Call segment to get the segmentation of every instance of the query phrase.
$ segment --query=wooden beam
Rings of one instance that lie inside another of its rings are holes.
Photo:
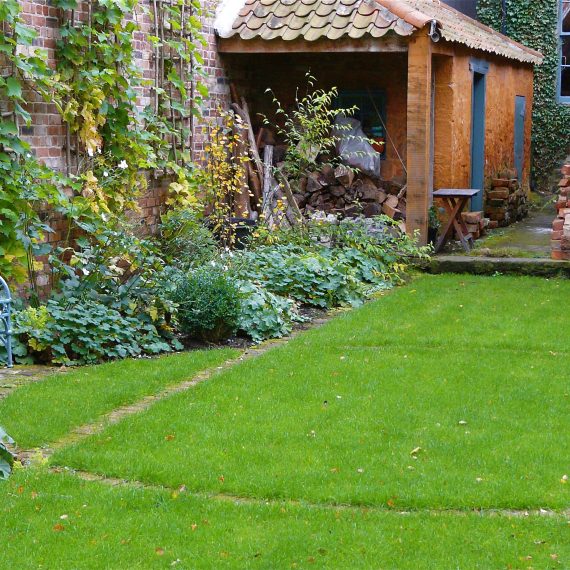
[[[329,52],[343,53],[363,52],[374,53],[402,53],[408,50],[408,38],[390,34],[380,38],[345,39],[308,41],[301,39],[288,41],[280,39],[266,40],[259,38],[244,40],[238,37],[217,39],[218,51],[222,53],[246,54],[251,53],[310,53]]]
[[[445,41],[440,39],[440,42],[432,44],[432,54],[434,55],[455,56],[455,46],[450,42]]]
[[[431,159],[430,154],[432,122],[431,117],[432,83],[432,41],[424,29],[412,37],[409,44],[408,61],[407,125],[407,163],[408,179],[406,228],[409,235],[413,235],[415,231],[420,231],[420,244],[425,245],[427,241],[428,217],[431,168]]]

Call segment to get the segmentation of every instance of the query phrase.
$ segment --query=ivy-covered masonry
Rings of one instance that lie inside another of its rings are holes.
[[[544,62],[535,68],[533,124],[533,169],[534,179],[538,189],[544,190],[548,189],[551,174],[568,152],[570,144],[570,106],[558,102],[558,68],[560,59],[558,30],[559,0],[506,0],[505,30],[507,35],[524,44],[541,52],[544,56]],[[502,0],[478,0],[478,17],[484,23],[500,31],[502,30]]]
[[[48,285],[48,254],[69,247],[78,229],[89,234],[111,226],[130,211],[150,226],[156,226],[168,190],[161,182],[161,175],[169,174],[172,201],[188,198],[187,170],[191,170],[193,153],[200,152],[203,142],[194,121],[201,111],[216,107],[228,88],[215,55],[213,30],[203,23],[209,21],[198,0],[172,0],[158,3],[151,0],[1,0],[0,11],[0,273],[17,281],[27,280],[34,290]]]

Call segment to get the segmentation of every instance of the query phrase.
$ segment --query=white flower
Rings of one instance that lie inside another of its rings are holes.
[[[212,267],[216,267],[216,264],[214,260],[213,259],[210,263]]]
[[[105,172],[104,170],[103,175],[106,179],[109,175],[110,174],[106,171]]]
[[[118,165],[118,169],[119,168],[124,170],[128,168],[128,162],[127,164],[126,160],[122,160]]]
[[[28,159],[32,157],[32,154],[31,153],[27,153],[26,156]]]

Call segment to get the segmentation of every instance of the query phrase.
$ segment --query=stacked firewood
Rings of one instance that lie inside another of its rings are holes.
[[[485,216],[490,219],[489,229],[493,229],[499,227],[504,227],[521,220],[528,214],[528,205],[526,193],[520,188],[520,184],[516,178],[508,178],[497,178],[492,180],[491,188],[486,192]]]
[[[335,167],[328,165],[323,165],[319,171],[310,173],[301,179],[297,187],[293,189],[296,202],[305,215],[310,215],[316,211],[321,211],[343,217],[353,217],[358,216],[371,217],[381,214],[385,214],[396,220],[404,220],[406,215],[405,187],[392,182],[378,180],[354,171],[343,165]]]
[[[256,137],[251,126],[251,118],[246,101],[238,96],[232,87],[232,109],[239,119],[241,141],[239,150],[241,155],[248,158],[244,160],[243,189],[234,200],[234,213],[237,217],[255,219],[261,216],[269,226],[293,226],[317,212],[336,215],[340,218],[362,216],[369,218],[383,213],[397,221],[401,221],[401,228],[405,231],[406,203],[406,187],[393,182],[374,179],[343,165],[323,164],[320,168],[297,181],[289,180],[282,161],[286,151],[285,147],[276,145],[274,140],[264,128],[260,129]]]
[[[490,223],[490,219],[485,218],[482,211],[474,211],[472,212],[462,212],[462,218],[468,231],[475,240],[479,239],[484,236]]]
[[[559,183],[559,196],[556,204],[557,216],[553,223],[551,237],[552,258],[558,260],[570,260],[570,164],[565,164],[562,169],[562,177]]]

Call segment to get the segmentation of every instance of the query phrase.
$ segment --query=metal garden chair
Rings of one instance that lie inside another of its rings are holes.
[[[9,288],[5,280],[0,276],[0,341],[5,347],[7,356],[6,361],[7,365],[9,368],[13,367],[12,342],[11,315],[11,308],[12,300]]]

